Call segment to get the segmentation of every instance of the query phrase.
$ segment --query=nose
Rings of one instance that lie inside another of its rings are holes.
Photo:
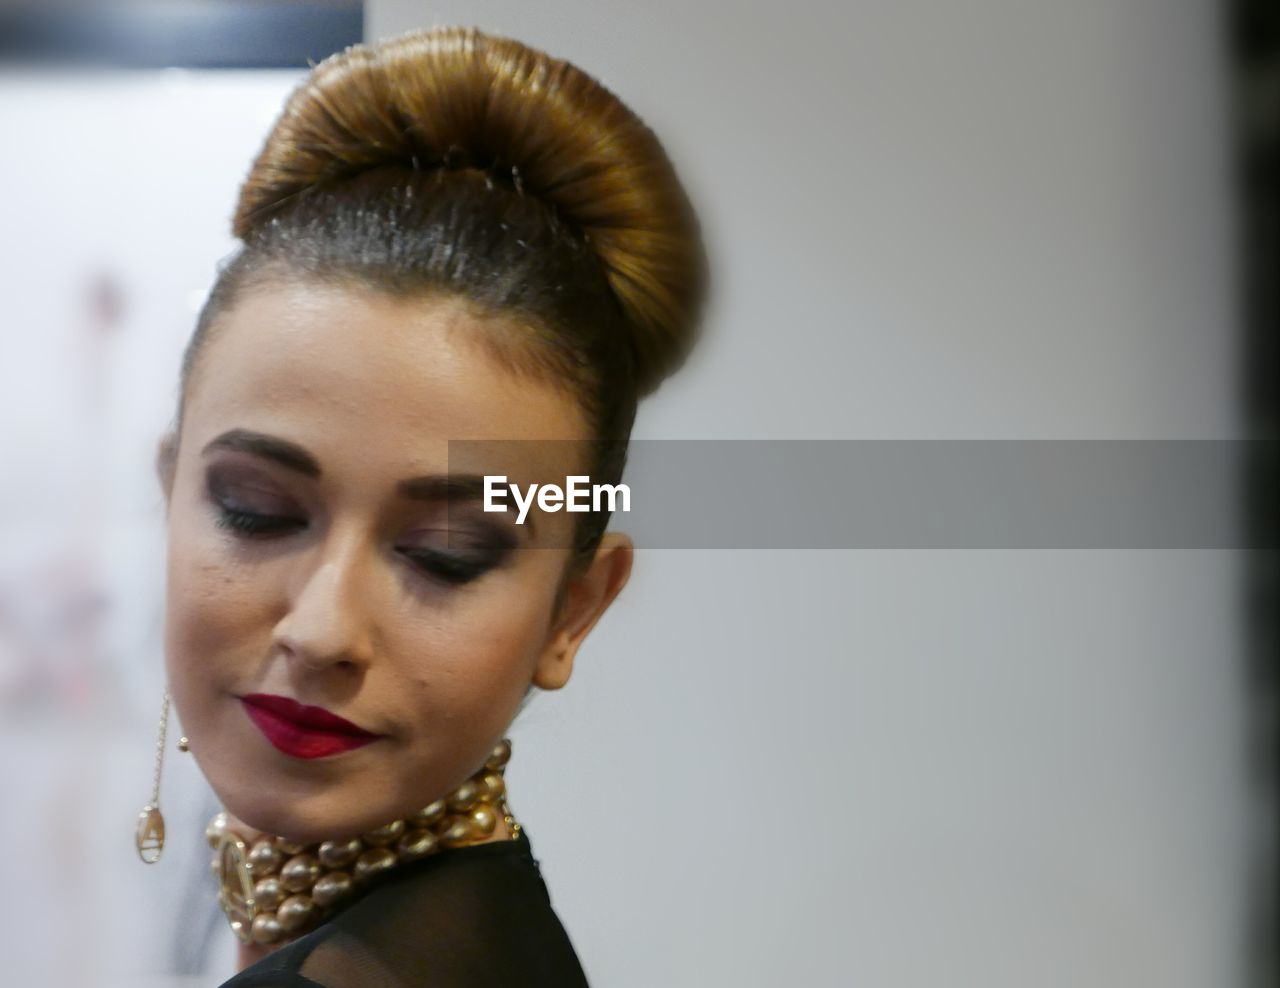
[[[368,612],[369,583],[363,570],[364,552],[362,539],[351,533],[332,537],[319,547],[314,561],[308,560],[298,586],[292,591],[289,611],[275,628],[275,645],[301,667],[317,671],[337,666],[351,669],[367,667],[372,657],[372,637]]]

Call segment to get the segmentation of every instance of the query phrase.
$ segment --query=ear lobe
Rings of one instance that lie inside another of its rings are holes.
[[[533,676],[533,683],[541,689],[552,690],[562,688],[570,678],[576,653],[582,642],[625,585],[629,577],[634,557],[634,546],[629,537],[621,533],[611,532],[604,535],[587,571],[572,577],[566,587],[563,600],[550,633],[549,640]]]
[[[160,440],[158,445],[155,464],[156,474],[167,506],[171,496],[176,463],[177,447],[177,436],[172,432],[167,432]]]

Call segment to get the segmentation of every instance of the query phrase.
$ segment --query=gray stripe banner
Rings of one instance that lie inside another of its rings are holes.
[[[685,549],[1243,549],[1275,547],[1250,544],[1244,521],[1245,468],[1274,472],[1276,443],[1254,440],[639,440],[631,442],[623,481],[630,489],[630,511],[613,513],[609,529],[628,532],[640,548]],[[509,475],[508,482],[567,485],[564,474],[591,462],[589,445],[530,441],[451,441],[449,469]]]

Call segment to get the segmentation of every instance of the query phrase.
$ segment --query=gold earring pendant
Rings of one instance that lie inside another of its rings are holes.
[[[140,813],[135,836],[136,847],[142,861],[148,864],[156,863],[161,858],[165,837],[164,819],[159,807],[159,791],[171,694],[166,690],[164,694],[158,734],[151,799]]]

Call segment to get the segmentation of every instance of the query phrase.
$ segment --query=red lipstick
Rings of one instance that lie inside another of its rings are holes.
[[[320,758],[363,746],[380,737],[320,707],[304,705],[283,696],[254,693],[240,697],[246,713],[271,744],[283,753],[300,758]]]

